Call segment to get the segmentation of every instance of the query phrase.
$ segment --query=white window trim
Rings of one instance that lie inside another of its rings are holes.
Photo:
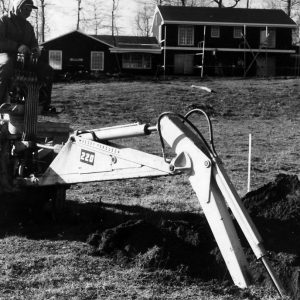
[[[62,50],[49,50],[48,57],[49,61],[49,65],[55,70],[62,70]],[[57,69],[57,67],[53,67],[51,64],[51,60],[50,60],[52,52],[53,53],[59,53],[60,57],[60,65]]]
[[[211,38],[220,38],[220,26],[211,26]],[[217,30],[217,34],[213,34],[213,29]]]
[[[91,51],[90,54],[90,70],[93,71],[103,71],[104,69],[104,52],[102,51]],[[102,67],[101,69],[95,68],[93,68],[92,63],[92,57],[94,53],[101,53],[102,55]]]
[[[194,44],[194,26],[187,25],[189,26],[184,25],[182,26],[178,26],[178,45],[181,46],[193,46]],[[180,40],[180,29],[183,28],[181,29],[186,28],[192,28],[192,39],[191,43],[181,43]]]
[[[148,67],[142,67],[144,66],[144,63],[143,63],[142,64],[143,66],[141,67],[124,67],[123,62],[124,64],[124,57],[122,57],[122,68],[127,69],[132,69],[147,70],[152,69],[152,57],[153,56],[149,55],[150,61],[150,66]],[[146,54],[142,54],[142,59],[143,61],[144,62],[144,58]],[[128,54],[130,57],[131,60],[132,58],[132,54],[128,53]]]
[[[161,43],[162,39],[162,35],[161,37],[162,33],[162,25],[159,25],[158,30],[158,42]]]
[[[236,27],[238,26],[234,27],[233,33],[233,37],[236,39],[241,39],[243,34],[243,27]]]

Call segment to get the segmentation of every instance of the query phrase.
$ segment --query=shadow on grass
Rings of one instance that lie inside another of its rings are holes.
[[[132,219],[143,219],[150,223],[157,224],[163,219],[170,220],[182,220],[186,222],[196,223],[203,222],[203,218],[198,214],[181,212],[155,211],[144,207],[119,204],[111,204],[102,202],[94,203],[82,203],[74,201],[66,201],[64,209],[59,215],[54,214],[50,203],[46,203],[43,201],[26,199],[26,197],[18,197],[7,195],[0,200],[0,238],[11,235],[24,235],[29,238],[48,239],[64,239],[76,241],[86,241],[87,235],[97,230],[104,230],[108,228],[113,227]]]
[[[113,257],[123,257],[126,262],[133,261],[137,258],[141,265],[152,268],[161,267],[176,270],[180,269],[190,275],[200,277],[204,279],[229,279],[227,270],[220,256],[206,220],[201,214],[154,211],[144,207],[119,204],[97,203],[80,203],[73,201],[66,201],[64,213],[59,216],[54,216],[48,207],[40,202],[22,201],[15,198],[9,198],[0,203],[1,216],[0,221],[0,237],[15,236],[24,236],[31,239],[65,240],[87,242],[94,234],[94,241],[90,244],[94,246],[93,255],[109,255]],[[95,244],[95,236],[99,237]]]
[[[152,268],[169,268],[175,270],[181,269],[186,271],[188,275],[196,276],[205,280],[216,279],[230,279],[227,271],[204,215],[184,212],[155,211],[144,207],[100,202],[96,203],[80,203],[73,201],[66,201],[65,210],[60,216],[54,216],[50,206],[40,201],[21,200],[14,197],[7,197],[0,200],[0,237],[15,236],[25,236],[30,239],[64,240],[73,241],[90,242],[94,247],[93,255],[110,255],[116,257],[126,257],[130,260],[138,258],[140,265]],[[298,295],[298,284],[291,283],[290,277],[298,279],[297,275],[300,269],[299,253],[300,245],[300,228],[298,219],[288,220],[271,219],[261,216],[253,216],[254,221],[265,242],[266,248],[272,252],[273,262],[280,277],[287,277],[283,284]],[[252,254],[247,250],[247,255],[251,263],[251,268],[255,281],[265,284],[267,277],[262,267],[257,265]],[[241,237],[243,246],[248,247],[246,241]]]
[[[196,229],[205,241],[205,246],[212,248],[216,245],[204,215],[186,212],[155,211],[151,209],[140,206],[119,204],[113,204],[101,202],[97,203],[80,203],[73,201],[66,201],[64,212],[59,215],[54,215],[51,206],[41,201],[32,201],[23,197],[18,197],[8,196],[0,200],[0,238],[12,235],[19,235],[34,239],[45,239],[79,241],[85,242],[90,234],[96,231],[102,231],[119,225],[130,220],[137,220],[141,219],[159,227],[164,220],[180,222],[185,223]],[[299,255],[300,243],[300,223],[296,220],[274,220],[269,218],[265,218],[261,217],[254,217],[254,221],[265,242],[267,249],[277,252],[282,252]],[[243,240],[243,244],[247,247],[247,242]]]

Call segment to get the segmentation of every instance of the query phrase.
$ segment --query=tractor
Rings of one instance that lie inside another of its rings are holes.
[[[284,290],[269,262],[263,245],[263,241],[226,172],[222,162],[215,149],[211,120],[203,110],[195,109],[184,115],[171,112],[164,112],[159,116],[155,125],[137,123],[82,131],[72,131],[68,123],[39,121],[40,108],[38,96],[41,84],[34,73],[24,68],[16,70],[13,80],[13,87],[9,103],[2,104],[0,110],[0,193],[28,192],[34,194],[42,194],[44,198],[54,203],[54,209],[60,212],[66,197],[66,190],[73,184],[132,178],[167,176],[175,176],[179,174],[186,174],[198,198],[209,225],[235,285],[241,288],[249,287],[250,279],[248,263],[233,222],[234,217],[258,260],[261,260],[270,276],[279,294],[284,295]],[[144,137],[155,133],[161,142],[162,157],[124,146],[115,142],[119,139],[123,140],[133,137]],[[209,131],[209,142],[191,120],[192,115],[205,116]],[[172,157],[166,156],[166,144],[170,147],[174,153]]]

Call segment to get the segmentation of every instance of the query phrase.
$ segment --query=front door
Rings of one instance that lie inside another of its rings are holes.
[[[257,73],[256,75],[260,77],[271,77],[276,75],[276,61],[275,57],[269,57],[262,54],[262,55],[257,57],[256,62],[257,69]]]
[[[193,74],[194,62],[194,55],[192,54],[176,54],[174,57],[174,73],[177,74],[184,74],[186,75]]]

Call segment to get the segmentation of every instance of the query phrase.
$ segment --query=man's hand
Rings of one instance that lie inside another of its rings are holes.
[[[35,59],[38,59],[40,57],[41,53],[41,51],[39,47],[35,47],[37,48],[33,48],[31,51],[32,53],[32,57]]]
[[[27,46],[23,44],[21,45],[20,45],[18,49],[18,53],[25,54],[23,55],[31,54],[31,51],[28,46]]]

